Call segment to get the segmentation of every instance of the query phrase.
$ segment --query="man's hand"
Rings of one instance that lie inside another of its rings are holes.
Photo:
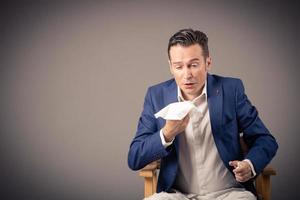
[[[187,125],[189,120],[189,116],[188,115],[181,120],[167,120],[165,126],[164,126],[162,131],[166,142],[171,142],[174,138],[175,136],[184,131]]]
[[[251,168],[248,162],[246,161],[238,161],[234,160],[236,161],[231,161],[230,160],[229,165],[234,167],[234,169],[233,171],[235,175],[236,180],[239,182],[245,182],[249,180],[251,178],[252,174]]]

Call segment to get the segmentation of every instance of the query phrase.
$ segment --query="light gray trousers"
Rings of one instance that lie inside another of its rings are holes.
[[[257,199],[252,193],[248,191],[243,188],[231,188],[221,191],[212,193],[205,195],[185,194],[183,194],[178,191],[174,193],[165,193],[167,192],[156,193],[153,195],[149,197],[144,199],[145,200],[255,200]]]

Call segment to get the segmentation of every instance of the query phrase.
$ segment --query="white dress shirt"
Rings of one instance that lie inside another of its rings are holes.
[[[179,143],[179,166],[178,171],[174,185],[174,188],[179,190],[184,193],[189,194],[207,195],[208,194],[221,194],[231,188],[238,188],[242,187],[240,183],[237,182],[235,178],[226,167],[220,157],[212,134],[209,111],[208,107],[206,83],[205,84],[202,93],[191,102],[197,107],[189,113],[190,118],[189,122],[184,132],[178,135]],[[160,135],[162,143],[166,147],[172,144],[173,141],[167,143],[164,138],[163,134],[161,129]],[[178,101],[185,101],[182,95],[179,86],[178,89]],[[246,160],[252,168],[252,172],[255,176],[255,172],[252,164],[250,160]]]

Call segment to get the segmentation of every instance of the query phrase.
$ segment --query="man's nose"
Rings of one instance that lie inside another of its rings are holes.
[[[192,76],[191,69],[189,67],[185,67],[184,70],[184,79],[190,79]]]

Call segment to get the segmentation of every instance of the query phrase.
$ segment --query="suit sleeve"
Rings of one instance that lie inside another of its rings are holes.
[[[130,146],[128,157],[128,166],[133,170],[138,170],[142,168],[148,164],[163,157],[168,155],[170,151],[169,148],[164,147],[161,141],[160,135],[160,131],[157,127],[157,120],[154,115],[154,110],[152,101],[151,88],[149,88],[145,97],[143,110],[139,120],[136,134]]]
[[[239,80],[237,85],[236,92],[236,107],[238,123],[239,132],[243,132],[243,136],[246,143],[249,147],[249,151],[245,159],[249,159],[252,163],[254,167],[258,175],[271,160],[274,156],[278,148],[278,145],[274,137],[272,136],[259,117],[258,112],[254,106],[250,102],[244,92],[244,87],[242,81]]]

